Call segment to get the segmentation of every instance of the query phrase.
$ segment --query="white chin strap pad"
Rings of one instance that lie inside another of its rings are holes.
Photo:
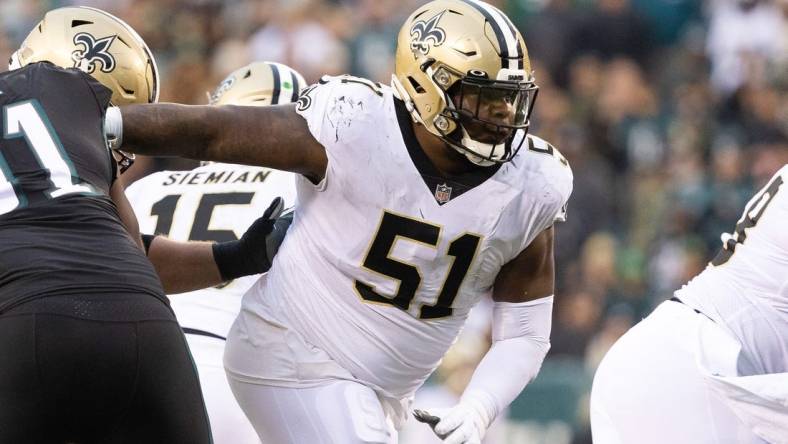
[[[463,152],[470,162],[480,166],[491,166],[496,163],[480,156],[495,159],[502,159],[505,153],[505,144],[499,144],[493,145],[479,142],[471,138],[465,129],[461,127],[462,135],[461,144],[470,151],[463,151]]]

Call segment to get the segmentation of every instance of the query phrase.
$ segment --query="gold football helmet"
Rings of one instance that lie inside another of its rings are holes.
[[[65,7],[49,11],[30,33],[19,48],[11,57],[8,68],[13,69],[37,62],[47,61],[64,68],[77,68],[89,74],[112,91],[111,103],[115,105],[157,102],[159,92],[159,77],[153,55],[139,35],[126,23],[114,16],[98,9],[87,7]]]
[[[526,47],[522,36],[505,14],[493,6],[479,0],[435,0],[420,7],[409,17],[399,32],[392,86],[411,112],[413,119],[478,165],[487,166],[511,160],[520,148],[529,126],[529,119],[538,90],[531,69]],[[513,144],[519,131],[518,141]]]
[[[302,75],[293,69],[283,64],[268,62],[254,62],[231,73],[225,78],[209,96],[209,105],[245,105],[260,106],[293,103],[297,101],[300,92],[307,84]]]

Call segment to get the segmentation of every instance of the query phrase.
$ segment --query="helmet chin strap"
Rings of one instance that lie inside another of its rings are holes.
[[[404,87],[398,79],[392,74],[391,84],[393,88],[393,92],[395,97],[403,101],[414,122],[425,125],[425,123],[415,108],[412,100],[408,94]]]

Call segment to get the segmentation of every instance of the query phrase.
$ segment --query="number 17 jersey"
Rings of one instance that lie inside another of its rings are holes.
[[[354,77],[326,78],[303,93],[297,107],[315,139],[325,147],[328,163],[324,180],[317,186],[301,177],[297,180],[298,202],[294,220],[268,274],[245,295],[243,309],[234,329],[247,336],[250,346],[267,341],[272,330],[255,332],[251,327],[260,319],[279,330],[285,329],[282,348],[257,346],[259,355],[225,361],[228,371],[236,378],[276,385],[320,383],[319,369],[331,367],[327,362],[300,363],[294,343],[325,352],[331,362],[339,365],[346,373],[331,371],[337,377],[354,379],[376,390],[382,397],[402,400],[412,395],[439,363],[461,329],[471,308],[483,297],[489,297],[499,269],[526,248],[537,235],[564,217],[564,207],[571,191],[571,172],[564,158],[544,141],[528,136],[515,160],[493,169],[480,169],[459,178],[445,179],[436,172],[415,140],[410,116],[403,102],[393,96],[391,89]],[[283,362],[277,369],[270,362]]]

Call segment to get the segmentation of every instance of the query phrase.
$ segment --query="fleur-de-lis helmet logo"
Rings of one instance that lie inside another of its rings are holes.
[[[421,20],[414,23],[410,30],[411,42],[411,49],[415,52],[417,51],[426,55],[433,46],[440,46],[445,40],[445,31],[437,25],[442,16],[446,11],[444,10],[425,21]]]
[[[101,71],[107,73],[113,71],[116,65],[115,59],[108,51],[114,40],[117,36],[113,35],[98,39],[86,32],[82,32],[75,35],[72,42],[79,47],[72,54],[72,58],[75,67],[92,74],[95,70],[98,62],[101,66]]]

